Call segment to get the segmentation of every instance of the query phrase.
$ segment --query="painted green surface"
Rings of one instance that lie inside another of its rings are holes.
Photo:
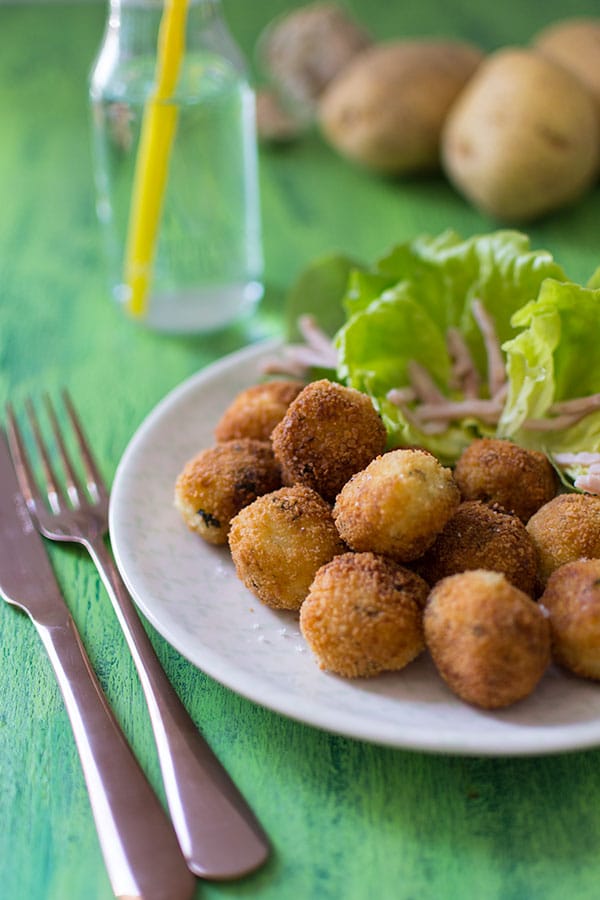
[[[315,136],[285,150],[260,153],[268,295],[258,321],[214,339],[179,339],[148,334],[125,322],[106,297],[94,212],[88,153],[86,75],[101,35],[105,7],[93,3],[78,5],[0,5],[0,403],[70,384],[108,480],[136,426],[170,388],[211,360],[279,328],[282,295],[298,271],[313,257],[338,250],[367,260],[398,239],[451,226],[467,234],[495,227],[464,204],[440,178],[395,183],[378,179],[341,162]],[[530,759],[460,759],[394,751],[334,736],[288,721],[232,694],[188,664],[155,633],[150,632],[164,666],[187,707],[256,810],[274,843],[274,857],[262,871],[236,884],[198,886],[198,897],[274,900],[589,900],[600,895],[600,751]],[[68,723],[50,668],[35,633],[25,617],[3,605],[0,609],[0,896],[5,900],[107,900],[111,896]],[[91,562],[76,549],[52,546],[50,551],[61,585],[116,712],[153,783],[160,792],[160,778],[148,720],[132,663]],[[465,37],[489,50],[508,42],[526,42],[537,28],[557,17],[597,11],[593,0],[576,4],[548,0],[543,4],[454,2],[395,3],[355,0],[351,5],[379,37],[433,33]],[[534,245],[551,248],[573,277],[584,280],[600,262],[600,193],[597,189],[579,205],[530,229]],[[249,55],[262,25],[290,4],[281,0],[224,0],[232,29]]]

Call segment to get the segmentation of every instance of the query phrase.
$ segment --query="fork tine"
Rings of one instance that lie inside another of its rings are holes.
[[[77,508],[80,506],[83,489],[73,466],[68,450],[67,450],[57,418],[54,407],[48,394],[44,397],[48,416],[61,461],[65,472],[66,477],[65,481],[68,495],[74,507]]]
[[[89,492],[96,497],[97,500],[109,497],[103,480],[92,454],[75,409],[73,403],[67,390],[63,389],[62,394],[62,398],[77,439],[88,481],[87,487]]]
[[[7,422],[8,426],[7,431],[9,446],[20,488],[30,512],[35,514],[37,505],[43,502],[42,497],[37,487],[36,481],[31,468],[21,432],[18,425],[12,404],[8,403],[6,407]]]
[[[31,427],[36,445],[40,456],[46,484],[46,490],[48,501],[53,512],[57,513],[64,509],[64,504],[62,496],[58,486],[58,480],[54,471],[46,445],[41,433],[38,419],[33,405],[30,399],[25,400],[25,408]]]

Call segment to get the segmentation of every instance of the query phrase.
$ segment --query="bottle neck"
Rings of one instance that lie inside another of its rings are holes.
[[[122,16],[141,14],[150,14],[154,13],[160,16],[163,10],[169,3],[182,2],[182,0],[110,0],[109,5],[111,22],[115,17],[115,23],[121,20]],[[188,10],[188,15],[193,15],[196,20],[209,20],[214,17],[221,15],[221,5],[220,0],[184,0]]]
[[[100,97],[107,93],[117,96],[147,96],[154,82],[160,26],[167,3],[175,0],[112,0],[110,11],[102,43],[91,72],[90,91],[92,97]],[[245,80],[248,76],[244,57],[228,30],[222,15],[219,0],[188,0],[180,83],[188,93],[196,88],[189,87],[198,81],[203,69],[192,61],[211,56],[225,61]]]
[[[134,54],[147,52],[156,46],[159,29],[163,13],[168,3],[181,2],[183,0],[110,0],[107,36],[119,41],[120,51]],[[223,44],[230,40],[222,15],[220,0],[186,0],[186,27],[185,50],[215,49],[222,50]]]

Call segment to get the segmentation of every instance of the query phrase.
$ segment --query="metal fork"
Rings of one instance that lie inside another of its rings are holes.
[[[108,531],[109,494],[100,474],[67,391],[62,391],[62,399],[76,439],[87,481],[84,489],[77,475],[50,398],[45,396],[45,404],[58,455],[64,468],[66,493],[62,491],[33,404],[28,400],[26,410],[39,454],[46,487],[47,503],[38,488],[14,411],[10,405],[7,410],[9,444],[19,483],[33,521],[44,536],[52,540],[80,543],[88,550],[99,572],[111,600],[136,666],[148,706],[170,813],[181,848],[191,871],[201,877],[221,880],[239,877],[255,869],[265,861],[269,853],[268,839],[246,802],[198,730],[166,677],[104,539]]]

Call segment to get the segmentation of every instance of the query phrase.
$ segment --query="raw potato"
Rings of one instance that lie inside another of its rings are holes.
[[[453,41],[415,40],[391,42],[374,46],[355,57],[330,84],[321,98],[319,118],[323,132],[329,141],[340,153],[371,169],[392,174],[438,169],[441,130],[450,107],[484,56],[478,49],[468,44]]]
[[[256,121],[258,137],[265,143],[282,144],[291,142],[298,138],[304,130],[305,126],[301,118],[292,114],[284,105],[277,91],[269,88],[261,88],[256,91]]]
[[[359,52],[365,49],[372,41],[367,32],[348,12],[333,2],[318,2],[307,5],[275,19],[264,31],[259,41],[258,53],[263,67],[269,75],[273,85],[293,107],[296,113],[311,117],[319,97],[328,83]]]
[[[545,55],[564,66],[582,81],[595,98],[599,119],[600,117],[600,19],[586,18],[559,21],[547,27],[534,38],[534,46]]]
[[[516,222],[530,220],[568,204],[581,196],[596,177],[600,147],[598,122],[594,102],[589,92],[574,75],[542,55],[530,50],[508,48],[495,53],[484,62],[452,108],[444,128],[442,153],[445,170],[455,186],[483,211],[498,219]]]

